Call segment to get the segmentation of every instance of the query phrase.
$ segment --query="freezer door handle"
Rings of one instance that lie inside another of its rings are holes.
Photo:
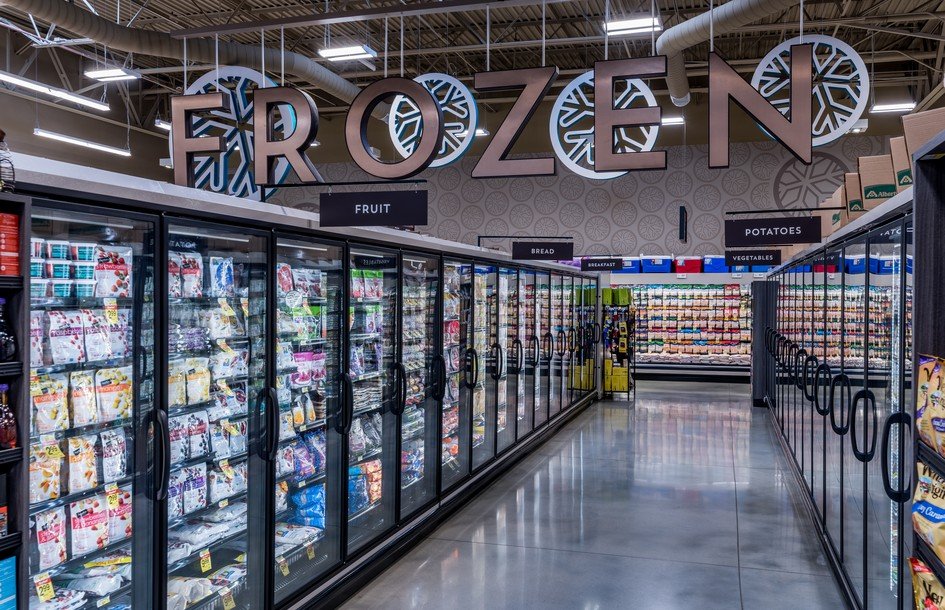
[[[814,375],[814,406],[818,414],[825,417],[831,413],[831,403],[829,399],[830,386],[830,382],[832,378],[832,369],[828,364],[822,363],[817,368]]]
[[[831,427],[835,434],[842,436],[848,432],[850,427],[849,412],[849,406],[852,399],[852,386],[849,378],[845,373],[841,373],[833,377],[830,386],[829,409],[830,413]],[[837,390],[838,385],[840,389],[839,393],[840,405],[836,404]],[[839,412],[841,421],[837,424],[836,415]]]
[[[541,358],[544,360],[550,360],[553,350],[553,343],[554,339],[551,332],[546,332],[543,336],[543,341],[541,347]]]
[[[798,348],[793,352],[792,367],[792,379],[794,386],[798,389],[803,389],[802,367],[808,355],[807,351],[802,348]]]
[[[155,462],[157,466],[158,474],[156,478],[157,482],[155,490],[155,501],[161,501],[165,500],[167,496],[170,467],[170,456],[168,450],[168,420],[166,412],[162,409],[155,409],[155,429],[156,451]]]
[[[341,376],[341,397],[338,415],[335,428],[339,434],[346,435],[350,430],[353,417],[353,382],[349,373],[343,373]]]
[[[568,352],[574,353],[577,349],[576,341],[577,335],[576,331],[572,328],[568,330]]]
[[[479,373],[478,354],[477,350],[474,348],[469,348],[466,352],[464,367],[464,378],[463,382],[466,388],[471,389],[477,385]]]
[[[884,488],[888,497],[895,502],[902,504],[908,501],[911,495],[909,491],[912,487],[911,480],[911,469],[904,469],[910,472],[908,481],[899,489],[893,489],[889,469],[890,437],[890,431],[894,425],[898,425],[904,430],[912,430],[912,418],[908,413],[901,411],[892,414],[886,418],[883,429],[882,448],[881,452],[882,461],[881,468]]]
[[[280,425],[279,416],[280,410],[276,388],[270,387],[265,393],[264,397],[267,402],[267,434],[270,440],[270,445],[267,451],[267,457],[269,461],[275,461],[280,440]]]
[[[816,398],[816,389],[814,386],[816,379],[811,377],[811,373],[815,372],[819,365],[819,361],[816,356],[810,355],[805,358],[802,370],[802,387],[804,398],[810,402],[814,402]],[[810,386],[811,392],[807,391]]]
[[[438,402],[442,402],[445,396],[447,381],[446,359],[441,355],[437,355],[435,359],[436,363],[437,386],[436,391],[435,398]]]
[[[396,403],[397,415],[402,415],[405,410],[408,390],[407,383],[407,374],[405,366],[401,363],[397,363],[396,367],[397,371],[400,391],[400,395]]]
[[[513,340],[512,344],[515,350],[515,365],[510,367],[509,368],[509,373],[515,375],[521,374],[524,364],[524,351],[522,341],[517,337]]]
[[[875,454],[876,443],[878,435],[878,417],[874,397],[871,391],[863,389],[857,392],[854,396],[850,409],[850,430],[853,453],[857,460],[866,463],[871,461]],[[861,451],[858,443],[856,422],[857,408],[861,401],[870,409],[870,413],[866,414],[864,418],[865,434],[870,440],[868,449]]]
[[[601,340],[601,324],[598,322],[594,322],[593,327],[593,340],[594,344],[600,344]]]
[[[565,355],[567,346],[566,345],[566,336],[564,331],[559,329],[556,334],[555,346],[555,352],[557,356],[562,357]],[[560,349],[557,347],[560,346]]]

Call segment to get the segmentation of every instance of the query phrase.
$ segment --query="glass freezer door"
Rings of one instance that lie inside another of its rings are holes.
[[[497,413],[494,403],[489,400],[496,393],[487,391],[487,385],[492,382],[497,371],[497,361],[489,356],[495,355],[490,347],[489,339],[494,333],[497,320],[494,309],[487,297],[490,290],[496,295],[496,268],[491,266],[474,265],[473,284],[473,331],[470,341],[474,350],[467,352],[471,374],[467,376],[472,406],[472,466],[474,471],[495,456]]]
[[[509,354],[507,358],[509,368],[507,394],[510,411],[515,413],[515,429],[509,444],[522,437],[531,429],[533,413],[531,409],[526,408],[525,360],[526,343],[525,308],[522,296],[525,271],[502,269],[509,278],[509,289],[506,308],[509,325]]]
[[[549,274],[538,272],[536,276],[535,323],[536,335],[539,339],[539,375],[538,394],[535,406],[535,418],[534,423],[536,428],[549,420],[549,413],[550,399],[552,388],[551,378],[552,358],[554,351],[554,336],[551,331],[550,324],[550,309],[551,305],[550,292],[550,285],[551,279]]]
[[[438,421],[436,389],[434,381],[442,370],[434,371],[438,353],[437,341],[439,277],[439,258],[411,253],[404,253],[402,261],[403,291],[401,310],[402,325],[400,358],[402,387],[399,407],[400,419],[401,464],[400,469],[400,518],[409,517],[433,500],[436,494],[436,462],[439,433],[437,429]]]
[[[555,416],[561,409],[563,381],[563,363],[566,350],[566,333],[563,322],[563,277],[552,273],[550,288],[550,331],[553,337],[550,370],[549,419]]]
[[[396,326],[399,266],[397,252],[351,247],[349,265],[347,372],[344,378],[346,403],[344,429],[347,439],[347,550],[349,555],[368,544],[393,526],[396,476],[400,461],[396,454],[396,414],[400,371],[397,365],[397,346],[400,333]]]
[[[274,270],[276,293],[276,365],[275,384],[278,407],[277,441],[270,459],[275,462],[274,508],[275,514],[274,564],[275,602],[280,604],[337,564],[341,555],[341,491],[345,482],[342,478],[341,385],[344,271],[342,245],[323,244],[297,238],[280,237],[277,242],[277,255]]]
[[[573,318],[574,314],[573,306],[574,302],[573,287],[573,278],[565,275],[562,279],[562,294],[561,327],[562,334],[561,347],[561,403],[560,410],[566,410],[572,403],[572,385],[571,381],[572,359],[575,352],[575,339]]]
[[[534,271],[520,270],[520,286],[518,306],[523,327],[522,335],[523,347],[523,369],[521,377],[524,391],[524,402],[523,407],[525,411],[524,419],[519,424],[517,431],[517,439],[522,439],[531,431],[536,423],[539,381],[538,370],[540,355],[540,335],[536,327],[536,281]]]
[[[497,332],[495,344],[497,348],[496,354],[499,367],[495,377],[497,409],[497,454],[511,446],[515,439],[515,426],[517,422],[518,406],[517,360],[519,355],[517,350],[521,342],[516,342],[518,333],[517,302],[514,296],[517,292],[517,270],[499,267],[497,278]]]
[[[472,323],[472,287],[471,264],[445,260],[443,268],[443,353],[445,376],[441,412],[441,491],[449,490],[469,474],[471,394],[468,390],[466,371],[467,353],[472,346],[470,340]]]
[[[258,448],[267,384],[267,333],[268,239],[264,236],[215,225],[173,221],[168,228],[167,292],[168,348],[166,400],[169,476],[167,482],[167,608],[215,604],[225,594],[239,607],[262,607],[265,494],[248,494],[250,487],[263,485],[266,469]],[[210,587],[200,588],[193,579],[204,579],[217,574],[227,574],[226,593]]]
[[[31,238],[35,249],[31,263],[30,298],[30,338],[19,347],[29,349],[31,418],[29,428],[29,607],[44,607],[58,599],[73,599],[76,607],[153,607],[152,522],[155,504],[151,444],[147,442],[154,422],[154,246],[155,222],[147,217],[125,217],[35,206],[33,210]],[[75,579],[95,576],[92,562],[116,560],[124,569],[102,582],[98,593],[84,592]],[[34,591],[43,584],[51,584],[51,598],[40,599]]]

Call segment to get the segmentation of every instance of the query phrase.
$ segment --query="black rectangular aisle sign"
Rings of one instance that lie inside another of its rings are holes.
[[[428,221],[428,191],[380,191],[374,192],[340,193],[321,193],[320,198],[320,227],[354,227],[426,225]]]
[[[779,265],[781,262],[781,254],[780,250],[739,250],[735,251],[726,251],[725,256],[725,265],[730,266],[761,265]]]
[[[805,243],[816,243],[821,241],[821,219],[817,217],[798,217],[794,218],[771,218],[740,220],[725,220],[725,247],[747,247],[765,245],[787,245]]]
[[[623,260],[619,258],[600,258],[598,259],[582,259],[581,264],[581,269],[584,271],[606,271],[623,270]]]
[[[512,258],[516,260],[565,260],[573,258],[573,242],[544,242],[522,241],[512,243]]]

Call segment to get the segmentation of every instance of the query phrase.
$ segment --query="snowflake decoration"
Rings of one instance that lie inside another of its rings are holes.
[[[265,200],[274,193],[276,189],[262,189],[257,186],[253,168],[254,159],[253,112],[252,91],[260,87],[276,87],[273,81],[256,71],[245,67],[223,66],[217,71],[209,71],[190,85],[185,91],[186,95],[220,92],[228,93],[230,100],[230,111],[213,111],[204,116],[193,117],[193,133],[194,137],[209,136],[223,136],[225,149],[217,155],[194,156],[195,187],[244,198]],[[296,125],[296,118],[293,110],[287,105],[279,107],[279,118],[274,127],[276,134],[292,133]],[[283,183],[291,170],[287,159],[281,158],[276,163],[275,175],[278,183]]]
[[[443,117],[443,136],[436,156],[429,167],[433,168],[447,165],[457,160],[466,152],[473,142],[478,122],[478,109],[474,98],[468,87],[452,76],[440,73],[427,73],[413,79],[429,91],[436,100],[442,111]],[[397,95],[392,103],[388,125],[389,134],[398,153],[405,158],[412,154],[420,140],[422,133],[422,121],[419,107],[407,96]]]
[[[570,82],[558,96],[552,108],[549,127],[553,149],[559,160],[571,171],[589,179],[612,179],[624,175],[627,171],[605,171],[599,172],[594,170],[594,104],[592,100],[594,85],[594,71],[589,71]],[[635,107],[657,107],[655,96],[641,79],[624,79],[615,82],[616,95],[615,108],[624,109]],[[655,145],[659,129],[658,125],[616,129],[616,149],[618,153],[651,151]]]
[[[786,162],[778,172],[774,182],[774,198],[778,207],[785,209],[796,207],[816,207],[836,190],[844,174],[848,170],[845,164],[837,158],[828,154],[816,153],[811,164],[807,165],[793,158]]]
[[[824,35],[806,35],[802,42],[813,44],[812,134],[814,147],[830,143],[849,131],[865,112],[868,102],[870,87],[869,73],[863,60],[853,48],[838,39]],[[801,38],[793,38],[783,42],[768,53],[755,70],[751,84],[783,114],[787,115],[790,109],[790,47],[801,43]]]

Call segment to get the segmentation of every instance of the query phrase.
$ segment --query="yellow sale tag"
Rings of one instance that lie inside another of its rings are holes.
[[[223,605],[224,610],[233,610],[236,606],[232,591],[227,588],[222,591],[221,594]]]
[[[119,498],[118,489],[107,491],[106,496],[108,509],[112,510],[116,510],[119,505]]]
[[[313,560],[315,556],[315,551],[314,547],[311,543],[307,543],[309,544],[306,544],[306,553],[309,560]]]
[[[246,557],[245,553],[240,553],[236,558],[236,562],[239,563],[245,563],[246,561]]]
[[[216,341],[219,348],[224,352],[228,354],[232,354],[236,352],[228,345],[224,339],[219,339]]]
[[[234,396],[234,391],[229,387],[227,383],[224,379],[221,379],[216,382],[218,387],[225,395],[230,396]]]
[[[221,470],[228,480],[232,480],[235,476],[235,472],[231,465],[229,464],[228,459],[220,460],[220,466]]]
[[[109,596],[105,596],[97,601],[95,606],[100,608],[105,606],[109,604],[110,602],[110,598]]]
[[[41,602],[47,602],[55,597],[55,593],[52,581],[47,571],[34,576],[34,584],[39,598]]]
[[[229,500],[227,499],[223,499],[225,500],[220,501],[218,505],[220,509],[221,508],[226,508],[229,504]]]
[[[57,442],[54,439],[50,444],[46,445],[46,455],[51,458],[58,459],[63,459],[65,456]]]
[[[228,419],[222,419],[221,422],[221,426],[230,434],[236,436],[240,434],[239,430],[234,424],[230,423]]]
[[[286,578],[289,574],[289,567],[284,557],[281,556],[276,558],[277,563],[279,567],[281,574]]]
[[[106,320],[109,324],[118,324],[119,321],[118,316],[118,310],[117,299],[113,298],[104,298],[103,301]]]
[[[200,567],[201,571],[205,573],[210,571],[212,568],[211,557],[209,549],[205,549],[200,552]]]
[[[219,298],[218,301],[221,309],[226,316],[235,317],[235,312],[232,307],[229,303],[227,298]]]

